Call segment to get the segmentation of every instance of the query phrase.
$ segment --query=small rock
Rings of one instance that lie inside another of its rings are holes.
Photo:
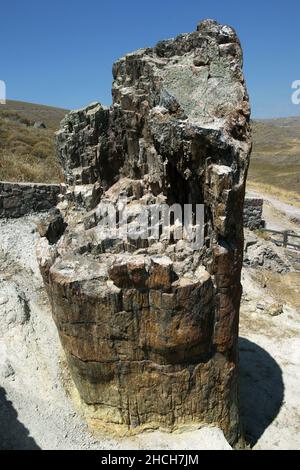
[[[268,306],[268,307],[266,311],[267,314],[274,317],[274,316],[278,316],[282,314],[283,312],[283,305],[278,303]]]
[[[6,361],[1,365],[0,363],[0,374],[3,378],[7,378],[12,377],[15,375],[15,372],[12,366],[8,360],[4,360]]]
[[[245,293],[245,294],[242,295],[242,301],[249,302],[250,300],[249,296]]]
[[[265,310],[266,307],[265,304],[264,304],[260,302],[258,302],[256,306],[257,309],[261,310]]]
[[[46,129],[46,126],[44,122],[42,121],[35,121],[33,127],[39,129]]]

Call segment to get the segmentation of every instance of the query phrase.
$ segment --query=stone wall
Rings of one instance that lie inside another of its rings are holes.
[[[263,199],[257,198],[245,198],[244,207],[244,226],[252,230],[258,229],[264,227],[265,222],[262,218],[263,206]]]
[[[53,207],[58,203],[58,195],[61,193],[62,187],[61,185],[55,185],[32,183],[4,182],[0,182],[0,218],[17,218],[33,212],[37,212],[51,209]]]

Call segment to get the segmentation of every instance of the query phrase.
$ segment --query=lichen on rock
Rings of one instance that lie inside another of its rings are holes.
[[[57,149],[69,188],[49,222],[50,230],[43,228],[38,249],[41,270],[51,303],[54,317],[74,381],[84,402],[92,406],[95,414],[101,422],[130,429],[155,428],[175,429],[183,425],[215,424],[221,427],[230,443],[235,444],[240,438],[238,399],[238,370],[237,341],[241,290],[240,277],[243,253],[243,206],[246,176],[251,148],[249,101],[242,72],[242,52],[235,30],[208,19],[199,24],[196,31],[129,54],[113,65],[113,105],[108,109],[96,103],[67,115],[57,135]],[[185,206],[204,205],[204,237],[202,246],[195,249],[187,237],[176,238],[176,216],[171,224],[169,236],[160,230],[160,222],[156,222],[158,237],[141,230],[142,217],[151,218],[151,210],[163,204]],[[120,227],[120,218],[103,211],[103,205],[110,204],[117,209],[122,197],[127,200],[127,239],[102,226],[103,218]]]

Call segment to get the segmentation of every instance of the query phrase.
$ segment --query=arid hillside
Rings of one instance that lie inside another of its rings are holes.
[[[248,183],[248,187],[270,193],[288,201],[296,204],[300,202],[300,117],[293,117],[269,120],[258,120],[253,122],[253,150],[250,167]]]
[[[28,103],[13,101],[8,101],[6,105],[0,105],[0,180],[13,181],[58,182],[62,180],[60,166],[55,156],[54,141],[54,133],[67,111],[62,109]]]
[[[58,182],[62,180],[61,170],[56,158],[54,146],[54,133],[58,128],[61,120],[68,110],[53,107],[9,100],[6,105],[0,105],[0,180],[47,182]],[[300,117],[293,117],[269,120],[256,120],[252,123],[254,143],[248,181],[248,189],[254,189],[269,193],[282,199],[295,204],[300,203]],[[47,128],[34,128],[34,122],[43,122]]]

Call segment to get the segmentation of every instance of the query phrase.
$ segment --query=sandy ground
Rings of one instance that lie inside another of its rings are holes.
[[[229,449],[222,432],[212,427],[176,435],[170,435],[157,432],[123,440],[92,435],[82,417],[76,410],[64,386],[65,378],[64,359],[35,258],[35,245],[34,217],[27,217],[13,221],[0,221],[0,449],[134,449],[138,448],[155,449]],[[296,290],[294,300],[289,291],[289,303],[283,299],[284,307],[283,313],[277,317],[272,317],[256,307],[261,298],[273,298],[274,287],[262,287],[255,270],[245,269],[243,275],[244,293],[241,311],[240,345],[241,383],[241,406],[245,432],[249,443],[256,449],[300,449],[300,366],[300,310]],[[278,217],[274,211],[274,220]]]
[[[241,407],[244,418],[244,424],[248,440],[254,445],[254,449],[300,449],[300,397],[299,393],[300,379],[300,251],[281,249],[283,253],[291,264],[291,273],[278,274],[261,270],[244,269],[242,274],[243,292],[240,321]],[[293,220],[300,218],[300,210],[273,197],[251,192],[250,196],[263,197],[264,201],[263,215],[267,227],[276,230],[290,230],[300,235],[300,225]],[[256,306],[266,301],[283,304],[283,314],[273,317]],[[248,413],[249,408],[253,409],[252,414]]]
[[[244,270],[243,275],[244,297],[241,308],[240,335],[240,366],[241,408],[247,440],[257,449],[300,449],[300,397],[299,393],[300,379],[300,310],[291,303],[283,300],[283,314],[273,317],[256,306],[264,299],[274,300],[271,291],[266,293],[267,288],[258,286],[255,282],[256,271]]]
[[[68,400],[64,391],[60,374],[60,366],[61,350],[56,330],[52,320],[48,301],[44,291],[35,258],[34,225],[31,218],[25,218],[14,221],[0,221],[0,370],[0,448],[30,449],[39,448],[45,449],[82,448],[100,448],[91,435],[84,422],[77,416],[70,400]],[[104,441],[102,448],[109,447],[110,443]]]

